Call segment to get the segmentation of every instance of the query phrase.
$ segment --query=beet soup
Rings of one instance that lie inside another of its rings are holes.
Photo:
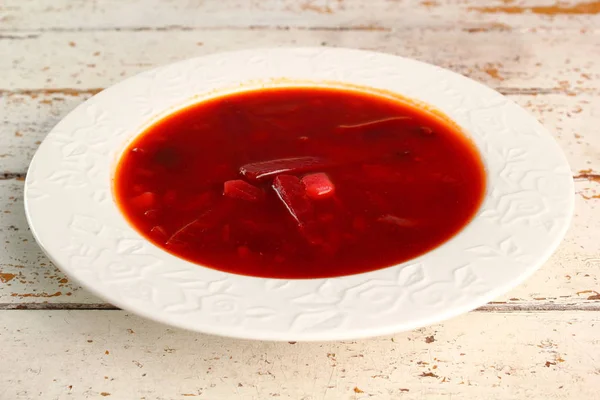
[[[135,139],[125,151],[116,170],[114,186],[117,203],[131,225],[155,245],[177,256],[200,265],[231,273],[270,278],[325,278],[367,272],[401,263],[430,251],[454,236],[473,218],[482,201],[485,188],[485,171],[478,151],[453,123],[422,108],[390,97],[354,90],[317,87],[292,87],[265,89],[237,93],[194,104],[160,120]]]

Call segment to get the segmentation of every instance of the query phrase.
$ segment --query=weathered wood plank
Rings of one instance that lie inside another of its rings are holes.
[[[491,306],[515,306],[519,309],[551,309],[555,305],[559,305],[561,309],[593,309],[600,305],[600,287],[599,283],[600,249],[596,234],[600,229],[600,220],[595,218],[600,199],[591,197],[600,192],[600,183],[581,178],[576,181],[576,190],[580,193],[576,199],[576,213],[571,230],[557,251],[541,270],[523,284],[495,301]],[[44,303],[61,303],[70,304],[68,308],[77,308],[77,304],[82,303],[96,305],[104,302],[66,278],[46,257],[33,240],[25,219],[22,201],[23,181],[16,179],[0,180],[0,308],[18,308],[20,304],[40,303],[42,308]]]
[[[126,77],[155,66],[209,53],[247,48],[277,46],[344,46],[387,52],[417,59],[446,67],[495,87],[541,90],[545,92],[573,93],[600,89],[598,61],[594,55],[600,53],[600,33],[580,33],[566,34],[558,32],[541,33],[512,31],[474,34],[458,30],[443,32],[418,29],[389,32],[373,31],[317,31],[261,29],[239,30],[226,29],[222,30],[160,32],[154,31],[48,32],[27,40],[0,40],[1,95],[32,96],[50,94],[77,95],[82,88],[87,91],[108,86]]]
[[[600,320],[600,312],[589,312],[522,314],[469,313],[440,325],[392,336],[354,342],[312,343],[284,343],[254,342],[207,336],[169,328],[117,311],[0,311],[0,397],[4,399],[105,398],[159,400],[186,398],[263,400],[272,398],[293,400],[388,399],[525,399],[596,399],[600,381],[596,328]]]
[[[509,32],[491,32],[475,35],[463,32],[430,32],[419,30],[412,32],[358,32],[336,31],[327,32],[256,30],[242,31],[225,30],[201,32],[114,32],[46,33],[35,39],[19,42],[0,40],[0,78],[0,172],[23,172],[37,145],[56,122],[79,103],[96,92],[126,77],[155,66],[187,57],[226,50],[268,45],[319,45],[324,42],[330,45],[354,46],[400,54],[440,65],[466,75],[509,94],[541,95],[545,94],[592,95],[600,92],[598,61],[593,55],[600,53],[600,41],[597,34],[564,35]],[[576,96],[579,106],[570,101],[574,114],[590,100],[585,97]]]
[[[78,284],[72,282],[49,261],[35,242],[31,234],[25,218],[23,202],[23,191],[24,177],[19,177],[15,179],[0,179],[0,303],[13,303],[28,302],[41,303],[50,301],[55,302],[78,302],[101,303],[103,302],[86,291],[81,289]]]
[[[4,0],[0,9],[2,16],[2,29],[30,31],[57,30],[175,30],[254,26],[350,29],[404,29],[418,27],[432,29],[499,30],[515,28],[568,28],[597,28],[600,24],[600,6],[597,1],[569,0],[557,3],[553,0],[528,0],[516,2],[503,0],[481,2],[476,0],[437,0],[433,1],[415,0],[252,0],[221,0],[203,1],[149,0],[119,1],[54,0],[38,1]]]

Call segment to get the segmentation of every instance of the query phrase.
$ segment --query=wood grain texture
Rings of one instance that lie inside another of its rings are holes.
[[[1,94],[43,98],[45,94],[73,96],[113,84],[126,77],[155,66],[209,53],[248,48],[292,45],[297,46],[330,46],[353,47],[390,53],[418,59],[451,69],[497,88],[539,89],[543,92],[568,94],[600,90],[597,56],[592,55],[600,53],[600,33],[528,32],[515,31],[501,32],[496,31],[472,33],[459,30],[435,31],[420,29],[385,32],[379,31],[324,31],[253,29],[223,29],[198,31],[154,31],[46,32],[27,40],[0,40],[0,70],[3,74],[0,83]]]
[[[538,29],[562,29],[584,28],[597,29],[600,24],[600,6],[597,0],[569,0],[558,3],[554,0],[523,0],[519,1],[495,0],[488,1],[468,0],[311,0],[140,0],[126,1],[104,0],[44,0],[38,1],[4,0],[0,9],[3,30],[28,32],[98,30],[192,30],[229,27],[269,27],[321,29],[391,30],[419,28],[433,29],[506,30],[513,28]]]
[[[599,355],[591,350],[600,344],[595,332],[600,321],[600,312],[487,314],[471,313],[432,327],[376,339],[329,343],[284,343],[254,342],[207,336],[169,328],[117,311],[0,311],[0,399],[98,399],[102,398],[158,400],[186,399],[245,399],[249,400],[282,399],[298,400],[427,399],[595,399],[600,385]]]

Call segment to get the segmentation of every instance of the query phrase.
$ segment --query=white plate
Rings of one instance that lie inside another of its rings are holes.
[[[563,237],[572,215],[574,191],[570,169],[559,147],[543,127],[523,109],[496,92],[465,77],[431,65],[391,55],[344,49],[316,48],[285,48],[241,51],[186,60],[137,75],[102,92],[75,109],[52,130],[35,155],[27,175],[25,193],[27,217],[38,243],[56,265],[91,291],[119,307],[157,321],[192,330],[235,337],[271,340],[318,340],[345,339],[387,334],[431,324],[473,309],[502,294],[528,277],[548,258]],[[115,204],[111,191],[111,179],[116,161],[129,141],[152,123],[172,111],[211,96],[265,86],[298,86],[309,81],[332,87],[341,82],[395,92],[434,106],[458,123],[477,145],[486,164],[488,184],[484,202],[475,219],[455,237],[436,249],[410,262],[368,273],[331,279],[287,280],[255,278],[225,273],[193,264],[169,254],[146,241],[126,221]]]

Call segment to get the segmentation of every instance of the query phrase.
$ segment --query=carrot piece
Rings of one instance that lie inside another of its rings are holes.
[[[331,162],[319,157],[296,157],[294,158],[285,158],[260,162],[246,164],[239,168],[240,174],[253,182],[270,177],[282,174],[289,173],[293,174],[307,172],[314,170],[322,169],[331,166]]]
[[[262,200],[264,197],[264,192],[259,188],[253,185],[242,180],[231,180],[224,183],[224,195],[233,198],[243,200],[256,202]]]
[[[240,258],[246,258],[250,256],[251,254],[251,250],[246,246],[239,246],[237,249],[237,253]]]
[[[315,173],[307,175],[302,178],[302,182],[304,185],[306,190],[306,194],[313,199],[323,199],[332,197],[335,193],[335,187],[326,173]]]
[[[137,184],[135,186],[134,184],[132,188],[134,193],[139,194],[143,193],[145,188],[144,187],[143,185]]]
[[[409,228],[417,226],[418,222],[412,219],[403,218],[390,214],[386,214],[377,219],[377,221],[386,223],[394,225],[403,228]]]
[[[157,201],[157,197],[155,193],[151,192],[145,192],[141,194],[130,199],[130,203],[135,207],[141,209],[147,210],[153,208]]]

